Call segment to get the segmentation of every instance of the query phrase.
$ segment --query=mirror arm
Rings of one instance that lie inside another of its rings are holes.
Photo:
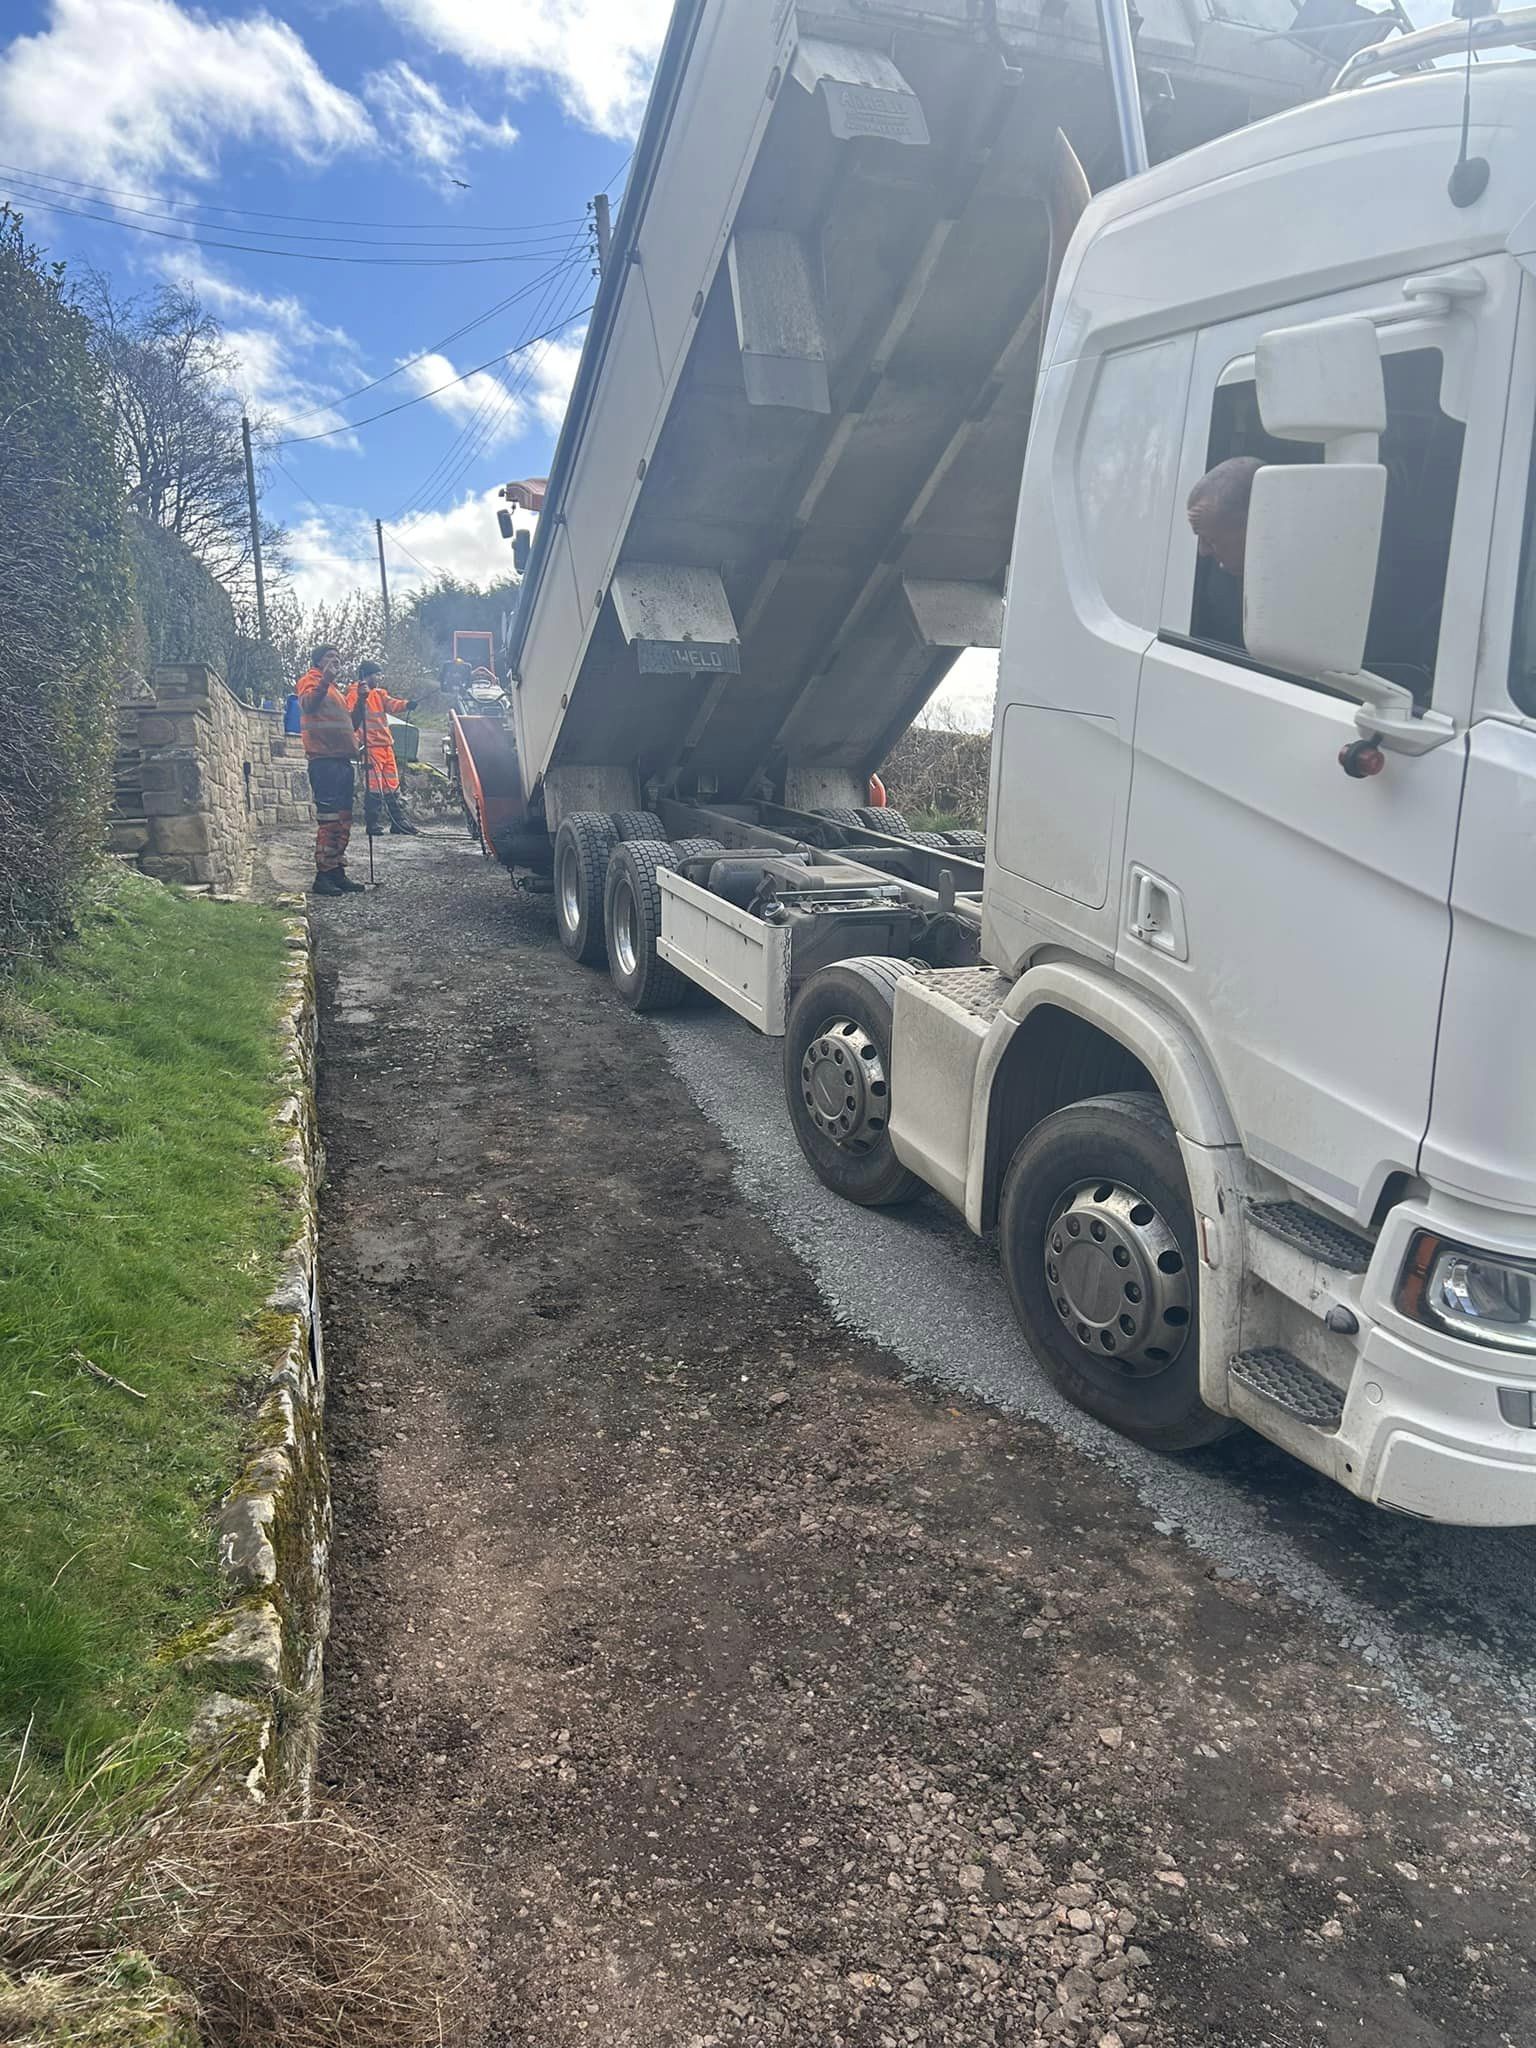
[[[1411,691],[1367,670],[1327,672],[1320,680],[1358,703],[1355,724],[1362,737],[1376,741],[1384,750],[1411,756],[1424,755],[1456,737],[1456,722],[1440,711],[1418,712]]]

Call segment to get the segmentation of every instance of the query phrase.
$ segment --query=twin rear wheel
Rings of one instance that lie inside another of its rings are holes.
[[[700,838],[668,843],[660,820],[653,813],[569,813],[557,832],[554,851],[554,897],[557,932],[566,951],[585,965],[608,964],[614,987],[629,1007],[644,1011],[673,1006],[685,998],[692,985],[660,956],[662,896],[657,873],[723,850],[718,841]]]
[[[1192,1449],[1225,1434],[1231,1425],[1204,1406],[1199,1392],[1198,1271],[1193,1213],[1176,1140],[1160,1101],[1150,1094],[1103,1095],[1062,1109],[1042,1120],[1020,1143],[1007,1170],[1000,1204],[1000,1252],[1012,1305],[1045,1374],[1068,1399],[1126,1435],[1164,1452]],[[822,970],[801,990],[791,1010],[784,1059],[785,1096],[800,1148],[824,1185],[865,1206],[894,1205],[921,1193],[922,1184],[897,1158],[889,1134],[891,1105],[902,1078],[891,1068],[894,989],[911,968],[898,960],[855,960]]]

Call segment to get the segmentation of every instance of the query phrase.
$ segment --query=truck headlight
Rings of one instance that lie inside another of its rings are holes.
[[[1398,1292],[1398,1306],[1407,1314],[1467,1341],[1536,1354],[1536,1266],[1449,1243],[1426,1231],[1414,1238]]]

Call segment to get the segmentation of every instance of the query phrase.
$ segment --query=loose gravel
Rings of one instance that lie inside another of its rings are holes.
[[[1376,1667],[1414,1721],[1457,1750],[1462,1769],[1536,1810],[1536,1532],[1433,1528],[1365,1506],[1248,1436],[1200,1457],[1174,1460],[1145,1451],[1065,1402],[1035,1365],[1012,1314],[992,1237],[980,1243],[936,1196],[904,1211],[862,1210],[824,1189],[802,1158],[784,1104],[780,1041],[763,1038],[731,1014],[712,1007],[656,1020],[673,1067],[733,1150],[742,1191],[813,1270],[825,1300],[848,1328],[895,1353],[922,1380],[985,1402],[1005,1414],[1027,1417],[1130,1483],[1163,1532],[1176,1532],[1221,1570],[1248,1581],[1273,1584],[1323,1617],[1342,1644]]]
[[[439,1857],[475,1895],[483,1995],[477,2029],[443,2048],[1392,2048],[1529,2048],[1531,1828],[1441,1740],[1405,1715],[1388,1666],[1278,1586],[1264,1503],[1287,1498],[1286,1546],[1327,1516],[1280,1458],[1146,1470],[1068,1412],[1020,1410],[1033,1382],[1004,1320],[991,1259],[932,1204],[899,1221],[825,1205],[782,1140],[770,1048],[706,1015],[674,1018],[664,1039],[558,951],[547,914],[449,832],[384,844],[378,893],[316,906],[322,986],[323,1278],[336,1539],[322,1772],[327,1788]],[[1367,1538],[1336,1573],[1393,1644],[1442,1627],[1417,1585],[1387,1596]],[[1177,1535],[1215,1489],[1245,1502],[1251,1547],[1208,1555]],[[748,1150],[735,1158],[669,1063],[668,1052],[720,1077],[712,1111]],[[915,1365],[857,1327],[884,1316]],[[967,1355],[986,1398],[954,1374]]]

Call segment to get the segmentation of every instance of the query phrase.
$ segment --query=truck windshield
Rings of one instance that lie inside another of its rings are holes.
[[[1510,694],[1518,708],[1527,715],[1536,716],[1536,448],[1533,448],[1526,507],[1524,536],[1513,633],[1509,684]]]

